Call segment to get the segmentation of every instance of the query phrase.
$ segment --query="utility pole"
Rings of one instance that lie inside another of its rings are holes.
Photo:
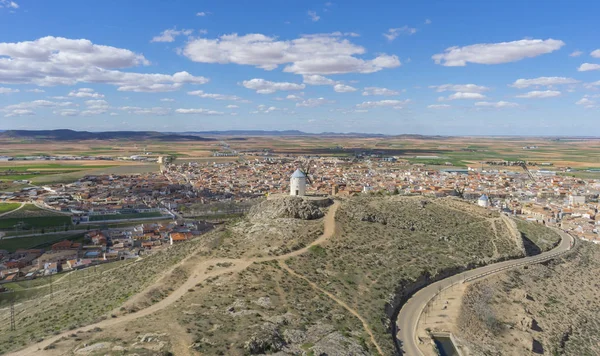
[[[12,295],[10,307],[10,330],[12,331],[16,331],[16,325],[15,318],[14,305],[15,297],[14,290],[10,293],[12,293]]]

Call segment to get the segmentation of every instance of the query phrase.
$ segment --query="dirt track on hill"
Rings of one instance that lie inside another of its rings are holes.
[[[320,237],[308,245],[300,249],[281,256],[243,259],[220,258],[203,261],[197,264],[190,276],[183,284],[162,300],[146,308],[139,311],[114,318],[109,315],[107,319],[50,337],[38,343],[29,346],[24,349],[8,354],[14,356],[37,355],[43,353],[43,349],[55,342],[74,333],[89,331],[97,327],[104,329],[144,317],[164,309],[177,301],[198,284],[209,278],[228,273],[239,273],[254,263],[270,261],[279,261],[281,266],[289,273],[310,283],[312,287],[317,289],[358,318],[362,323],[365,330],[371,337],[372,342],[381,355],[383,354],[368,325],[362,317],[345,303],[329,293],[323,290],[307,279],[290,269],[283,261],[289,258],[308,252],[311,247],[323,243],[334,235],[336,229],[335,222],[335,215],[340,203],[335,201],[324,218],[324,232]],[[230,267],[212,270],[208,267],[224,263],[232,263]],[[155,286],[151,285],[128,300],[129,301],[144,294]],[[162,275],[168,274],[175,268],[183,264],[188,259],[184,259]],[[182,345],[178,344],[176,349],[183,351]],[[49,350],[48,354],[53,353]],[[161,280],[160,276],[157,281]]]

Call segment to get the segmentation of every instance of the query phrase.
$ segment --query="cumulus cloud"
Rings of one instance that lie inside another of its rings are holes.
[[[0,8],[17,9],[19,8],[19,6],[16,2],[8,0],[0,0]]]
[[[335,101],[329,100],[322,97],[318,98],[313,98],[307,99],[297,103],[296,104],[297,107],[316,107],[328,104],[335,103]]]
[[[3,116],[7,117],[11,117],[30,116],[35,115],[35,112],[31,110],[25,109],[14,109],[12,110],[7,110],[5,115]]]
[[[497,102],[477,102],[473,105],[483,107],[504,108],[517,107],[520,105],[518,104],[513,102],[499,101]]]
[[[578,57],[582,55],[584,53],[581,51],[577,50],[568,55],[571,57]]]
[[[472,84],[444,84],[442,85],[437,85],[429,86],[429,88],[434,89],[438,92],[452,91],[456,92],[471,93],[481,93],[489,90],[488,87]]]
[[[337,92],[342,93],[353,92],[357,91],[357,89],[351,86],[342,84],[338,84],[334,85],[334,91]]]
[[[560,91],[547,90],[545,91],[531,91],[524,94],[518,95],[515,97],[522,98],[543,98],[556,97],[561,95]]]
[[[163,31],[160,35],[153,37],[150,42],[174,42],[176,37],[181,35],[185,35],[188,36],[192,34],[193,30],[187,29],[178,30],[174,29],[168,29]]]
[[[456,46],[448,48],[443,53],[437,54],[432,57],[436,64],[440,64],[444,66],[464,66],[468,63],[489,64],[498,64],[518,61],[527,58],[535,57],[544,54],[550,53],[559,49],[566,44],[563,41],[551,39],[544,40],[538,39],[525,39],[511,42],[491,43],[477,44],[461,47]]]
[[[60,109],[62,110],[57,110],[53,111],[54,114],[62,116],[77,116],[81,113],[78,110],[74,109]]]
[[[521,89],[530,87],[531,86],[545,86],[547,87],[556,85],[571,84],[575,84],[580,82],[572,78],[560,77],[537,77],[539,78],[527,79],[520,79],[516,80],[513,84],[509,85],[510,86]]]
[[[186,109],[180,108],[181,109],[176,109],[175,112],[181,114],[188,114],[207,115],[222,115],[225,113],[221,112],[207,109],[199,108]]]
[[[364,109],[380,107],[392,107],[396,109],[401,109],[405,105],[411,102],[410,98],[405,100],[389,100],[371,101],[367,101],[356,105],[356,107],[360,109]]]
[[[36,101],[23,102],[6,106],[0,109],[1,110],[6,112],[10,111],[21,110],[30,110],[40,108],[62,108],[66,107],[75,106],[74,102],[60,102],[45,100],[34,100]]]
[[[168,98],[161,98],[160,101],[163,102],[174,102],[175,100],[176,99]]]
[[[600,58],[600,49],[597,49],[593,51],[589,54],[593,57],[596,58]]]
[[[579,66],[578,71],[582,72],[585,71],[600,70],[600,64],[584,63]]]
[[[225,64],[230,63],[253,66],[267,70],[273,70],[282,65],[287,64],[283,71],[298,74],[318,74],[323,75],[349,73],[372,73],[387,68],[393,68],[402,65],[397,57],[383,54],[369,60],[355,57],[357,55],[363,55],[367,51],[362,47],[354,44],[339,34],[324,34],[305,36],[292,40],[280,40],[260,34],[249,34],[242,36],[235,34],[221,36],[215,39],[199,38],[189,41],[182,51],[183,55],[196,62]]]
[[[477,99],[481,99],[485,98],[485,95],[475,92],[456,92],[447,97],[448,98],[442,97],[438,98],[439,101],[450,100],[458,100],[467,99],[472,100]]]
[[[320,20],[320,15],[319,17],[315,11],[308,11],[307,13],[312,22],[316,22]]]
[[[587,97],[583,97],[583,98],[577,101],[576,104],[577,105],[581,105],[587,107],[585,108],[590,108],[595,107],[595,101],[592,100]]]
[[[94,44],[90,40],[80,39],[75,40],[65,38],[48,36],[32,41],[12,43],[0,42],[0,83],[15,84],[34,84],[42,86],[69,85],[74,85],[78,83],[98,83],[116,85],[119,91],[156,92],[177,90],[184,84],[202,84],[209,82],[207,78],[194,76],[186,72],[179,72],[172,75],[123,72],[118,69],[151,64],[142,54],[138,54],[126,49]]]
[[[197,11],[196,16],[201,17],[205,17],[211,14],[211,12],[207,12],[201,11],[203,12],[198,12]]]
[[[86,110],[81,111],[81,115],[86,116],[97,115],[106,113],[110,108],[110,106],[107,101],[101,99],[99,100],[89,100],[85,101],[86,109]]]
[[[304,100],[301,96],[290,94],[291,95],[287,95],[286,99],[294,101],[299,101]]]
[[[300,84],[285,82],[274,82],[265,80],[263,79],[255,78],[250,80],[241,82],[243,86],[249,89],[256,90],[257,93],[262,94],[269,94],[273,93],[277,91],[287,91],[302,90],[306,87],[304,84]]]
[[[72,91],[68,94],[69,97],[84,98],[102,98],[105,96],[102,94],[98,93],[93,90],[95,89],[87,88],[82,88]]]
[[[303,77],[303,81],[305,84],[312,85],[335,85],[337,82],[329,78],[319,75],[304,75]]]
[[[237,105],[227,105],[226,107],[229,109],[236,109],[240,107]]]
[[[400,95],[400,92],[395,90],[379,87],[365,87],[363,92],[362,95],[365,96],[391,96]]]
[[[444,104],[431,104],[433,105],[428,105],[428,108],[431,109],[444,109],[452,107],[450,106],[452,105]]]
[[[249,112],[252,114],[268,114],[272,112],[280,110],[280,109],[274,106],[267,106],[263,104],[257,106],[257,110],[255,111]]]
[[[0,87],[0,94],[8,94],[17,93],[21,91],[19,89],[15,89],[3,87]]]
[[[43,93],[46,91],[41,89],[36,88],[34,89],[25,90],[28,92],[35,93]]]
[[[203,98],[208,98],[216,100],[240,101],[244,101],[241,97],[233,95],[228,95],[211,93],[207,93],[201,90],[197,90],[195,91],[191,91],[186,94],[196,96]]]
[[[385,33],[382,35],[390,41],[392,41],[402,34],[404,34],[411,35],[416,33],[418,29],[414,28],[411,28],[405,25],[405,26],[398,28],[392,28],[388,29],[387,33]]]

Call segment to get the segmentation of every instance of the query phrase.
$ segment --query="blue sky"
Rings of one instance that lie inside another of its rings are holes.
[[[56,1],[0,0],[0,129],[47,129],[196,131],[203,130],[254,129],[274,130],[297,129],[309,132],[362,132],[396,134],[408,133],[456,135],[600,135],[598,120],[600,101],[600,46],[597,19],[600,3],[591,1],[379,1],[140,1]]]

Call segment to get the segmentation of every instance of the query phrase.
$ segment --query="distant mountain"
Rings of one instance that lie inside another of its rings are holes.
[[[334,137],[382,137],[387,136],[382,134],[354,133],[336,133],[332,132],[314,133],[309,133],[297,130],[284,130],[280,131],[276,130],[227,130],[225,131],[209,131],[189,132],[185,132],[185,134],[203,135],[208,136],[311,136]]]
[[[195,135],[185,134],[169,134],[151,131],[115,131],[99,132],[77,131],[66,129],[59,129],[57,130],[8,130],[0,133],[0,138],[28,139],[37,140],[71,141],[84,140],[101,140],[124,139],[152,140],[169,141],[217,141],[213,138],[206,138]]]

